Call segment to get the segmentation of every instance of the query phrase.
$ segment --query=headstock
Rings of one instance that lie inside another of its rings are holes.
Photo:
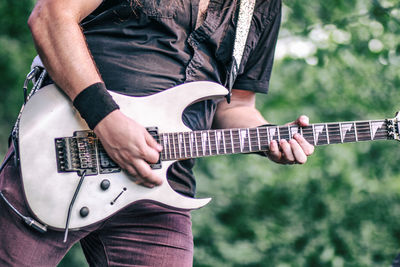
[[[395,118],[387,120],[387,123],[388,135],[394,139],[400,141],[400,120],[400,112],[399,110],[396,114]]]

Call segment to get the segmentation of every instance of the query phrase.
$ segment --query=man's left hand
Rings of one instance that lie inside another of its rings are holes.
[[[288,140],[282,139],[279,142],[279,146],[277,140],[272,140],[270,143],[270,149],[267,153],[268,158],[277,163],[282,164],[303,164],[307,161],[307,157],[311,155],[314,151],[314,146],[307,142],[303,136],[298,133],[293,135],[293,139]],[[309,117],[302,115],[295,121],[285,125],[297,125],[303,127],[309,125]]]

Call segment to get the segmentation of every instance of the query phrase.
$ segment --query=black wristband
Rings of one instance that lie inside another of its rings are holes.
[[[99,82],[91,85],[78,94],[75,98],[73,102],[74,107],[78,110],[83,119],[87,122],[89,128],[93,130],[100,121],[113,111],[120,108],[115,102],[112,97],[108,92],[104,83]]]

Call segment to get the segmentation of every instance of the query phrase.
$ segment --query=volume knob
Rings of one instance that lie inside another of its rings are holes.
[[[108,179],[104,179],[104,181],[103,179],[100,185],[100,188],[105,191],[106,190],[110,187],[110,181]]]

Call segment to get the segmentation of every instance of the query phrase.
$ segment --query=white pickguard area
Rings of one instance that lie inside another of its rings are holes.
[[[24,191],[30,208],[40,221],[53,228],[61,229],[65,228],[68,209],[74,192],[79,182],[79,176],[75,173],[58,173],[56,161],[55,138],[72,136],[74,131],[89,129],[66,96],[55,85],[49,85],[39,90],[28,102],[23,111],[20,123],[19,143],[20,151],[21,169]],[[164,180],[163,185],[150,189],[135,184],[127,174],[123,172],[86,177],[74,204],[70,220],[70,229],[78,229],[105,219],[131,203],[141,200],[149,200],[156,201],[169,206],[181,209],[195,209],[206,205],[211,199],[195,199],[186,197],[177,193],[171,188],[166,180],[166,171],[173,161],[162,162],[162,169],[155,170]],[[178,86],[148,97],[132,97],[111,93],[113,97],[120,107],[122,112],[146,127],[158,127],[160,133],[182,131],[190,131],[182,122],[181,118],[183,110],[190,104],[206,98],[221,97],[227,94],[227,90],[221,85],[210,82],[194,82]],[[103,178],[112,181],[109,189],[104,191],[99,187]],[[89,215],[83,218],[78,214],[82,207],[89,207]],[[121,193],[113,205],[109,204]]]

